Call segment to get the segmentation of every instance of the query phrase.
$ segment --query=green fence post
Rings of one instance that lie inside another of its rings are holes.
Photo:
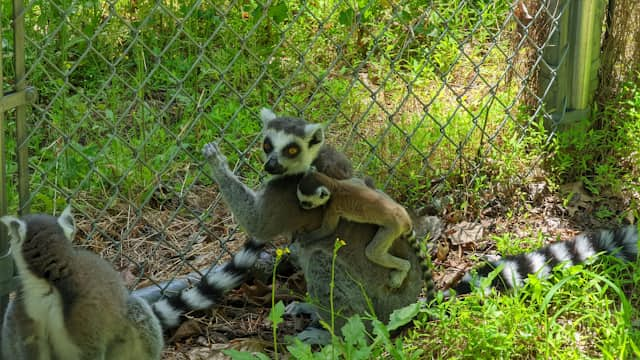
[[[8,294],[11,290],[2,286],[7,280],[13,278],[13,264],[9,255],[8,250],[9,246],[8,241],[8,235],[4,225],[0,225],[0,336],[2,336],[1,329],[8,300]],[[6,182],[6,153],[5,130],[5,122],[4,111],[0,110],[0,216],[7,215],[8,205]],[[0,98],[4,96],[3,59],[3,47],[0,45]],[[0,29],[4,28],[2,21],[2,16],[3,12],[2,5],[0,5]],[[3,32],[0,30],[0,44],[3,44]],[[10,266],[8,268],[4,265],[8,258]],[[3,356],[0,353],[0,358]]]
[[[16,107],[16,150],[18,166],[18,189],[20,206],[19,211],[20,215],[29,213],[30,203],[29,181],[28,168],[28,150],[27,141],[28,137],[26,124],[27,110],[27,103],[34,100],[35,91],[27,91],[26,81],[25,48],[25,12],[23,0],[13,0],[13,12],[14,52],[15,76],[15,92],[25,96],[24,101],[20,102]]]
[[[547,122],[547,126],[568,125],[577,121],[590,118],[593,100],[598,81],[598,71],[600,63],[600,43],[602,28],[602,22],[605,14],[606,0],[551,0],[547,5],[549,9],[558,9],[556,19],[559,23],[554,33],[550,35],[551,40],[544,49],[543,58],[547,66],[541,68],[538,92],[540,97],[544,100],[547,111],[551,116],[551,122]]]
[[[25,57],[25,38],[24,7],[23,0],[13,0],[13,13],[14,61],[15,81],[14,90],[7,93],[4,92],[3,55],[0,45],[0,216],[6,215],[8,211],[7,176],[7,164],[6,121],[5,112],[15,108],[16,130],[16,150],[18,162],[18,190],[20,197],[19,213],[23,214],[29,211],[29,197],[28,156],[26,122],[27,105],[35,100],[36,96],[35,89],[26,86]],[[15,289],[14,265],[9,252],[8,234],[4,226],[0,226],[0,327],[2,323],[8,300],[8,294]],[[0,32],[0,44],[3,44],[2,32]],[[4,14],[5,9],[0,7],[0,14]],[[0,29],[4,27],[0,16]],[[6,6],[4,1],[0,6]]]

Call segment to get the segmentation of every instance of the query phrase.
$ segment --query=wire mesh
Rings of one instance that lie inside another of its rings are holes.
[[[542,101],[547,90],[538,88],[536,80],[540,69],[549,67],[541,58],[560,15],[553,2],[468,0],[455,2],[411,0],[390,1],[342,0],[300,1],[117,1],[35,0],[25,4],[27,78],[40,95],[29,116],[28,141],[16,146],[29,148],[30,196],[27,202],[33,212],[59,211],[71,199],[77,211],[82,242],[113,262],[127,277],[131,288],[157,283],[217,263],[237,247],[244,235],[237,230],[203,164],[199,149],[206,142],[220,138],[234,168],[249,184],[258,185],[263,178],[259,151],[254,146],[259,136],[258,110],[264,106],[314,122],[330,121],[328,140],[349,155],[360,173],[372,175],[380,186],[409,207],[423,206],[442,196],[460,193],[491,178],[514,187],[527,181],[536,154],[507,169],[504,163],[513,162],[514,149],[543,145],[551,135],[538,125],[549,116]],[[18,208],[16,189],[9,189],[10,212]],[[5,36],[2,45],[5,54],[12,52],[12,41]],[[531,132],[543,135],[532,141]],[[9,173],[17,171],[9,162]]]

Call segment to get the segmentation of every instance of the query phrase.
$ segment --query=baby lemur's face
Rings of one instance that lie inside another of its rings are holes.
[[[270,110],[264,109],[260,112],[263,123],[263,148],[265,156],[264,170],[268,173],[274,175],[291,175],[305,173],[311,166],[318,154],[324,140],[323,128],[321,124],[310,124],[301,119],[285,117],[276,117]]]
[[[313,175],[313,171],[308,171],[298,183],[297,195],[301,209],[311,209],[325,205],[329,201],[331,194],[330,190],[317,180]]]

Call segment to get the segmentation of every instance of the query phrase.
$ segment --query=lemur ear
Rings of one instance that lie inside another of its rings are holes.
[[[260,117],[262,121],[264,128],[271,121],[277,117],[274,112],[267,108],[262,108],[260,111]]]
[[[329,189],[324,186],[320,186],[318,189],[318,194],[320,198],[320,199],[324,199],[330,196],[331,193],[330,193]]]
[[[322,143],[324,140],[324,131],[326,127],[326,124],[319,123],[317,124],[310,124],[306,125],[304,130],[307,138],[309,139],[309,147],[318,144]]]
[[[6,228],[8,229],[8,233],[12,241],[19,243],[23,242],[26,237],[26,223],[22,220],[16,217],[12,216],[4,216],[0,218],[1,222],[5,224]]]
[[[76,229],[75,223],[71,209],[71,205],[68,205],[61,214],[58,218],[58,223],[61,227],[66,236],[69,241],[72,241],[75,235]]]

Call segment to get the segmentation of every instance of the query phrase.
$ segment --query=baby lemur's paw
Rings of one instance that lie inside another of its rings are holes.
[[[202,152],[204,156],[208,161],[213,162],[217,164],[227,164],[227,159],[220,151],[217,142],[211,142],[204,145]]]

